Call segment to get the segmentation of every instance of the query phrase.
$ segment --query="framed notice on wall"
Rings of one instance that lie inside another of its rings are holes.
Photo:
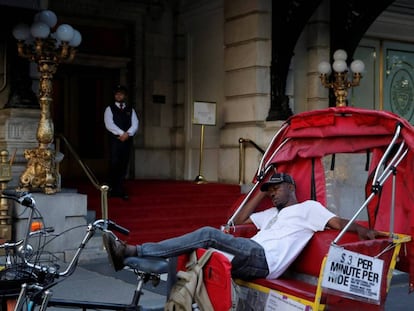
[[[195,100],[194,105],[193,124],[205,125],[209,125],[212,126],[216,125],[216,103],[212,102],[206,102],[196,101]]]

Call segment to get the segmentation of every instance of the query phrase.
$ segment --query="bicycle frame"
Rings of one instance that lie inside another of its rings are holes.
[[[170,273],[173,266],[167,260],[161,259],[150,259],[131,257],[124,263],[132,269],[137,276],[137,284],[132,298],[129,304],[111,303],[88,301],[84,300],[62,299],[52,299],[53,291],[49,288],[54,287],[55,283],[43,287],[33,284],[31,285],[23,284],[21,291],[14,310],[15,311],[31,311],[32,304],[27,310],[24,309],[25,302],[25,298],[30,290],[39,291],[35,296],[33,302],[41,307],[37,311],[45,311],[48,307],[77,308],[84,310],[93,309],[134,311],[145,310],[143,306],[139,305],[145,283],[151,280],[155,287],[160,283],[160,275],[164,273]],[[74,272],[77,261],[74,257],[69,266],[73,266],[60,274],[61,275]],[[153,260],[152,268],[142,271],[140,265],[149,267]],[[85,237],[84,241],[92,236],[89,230]],[[80,250],[75,256],[79,257],[81,252]],[[83,244],[79,247],[79,251]],[[163,310],[162,306],[159,310]],[[43,292],[43,295],[38,295]],[[153,307],[151,310],[155,310]]]
[[[96,220],[92,223],[88,224],[86,232],[80,244],[70,262],[65,270],[60,272],[55,266],[40,265],[35,263],[31,263],[28,259],[29,252],[25,251],[30,248],[28,241],[31,236],[44,232],[51,232],[50,228],[39,230],[41,231],[31,232],[31,224],[33,219],[36,203],[29,193],[23,193],[15,191],[6,191],[5,197],[9,198],[27,207],[31,208],[26,233],[24,238],[16,242],[11,242],[5,243],[0,246],[7,249],[24,249],[19,255],[22,259],[22,269],[29,268],[45,275],[45,279],[50,281],[44,284],[40,282],[23,283],[14,307],[14,311],[32,311],[35,306],[39,306],[38,310],[43,311],[51,306],[64,308],[73,307],[84,310],[91,309],[120,310],[146,310],[139,304],[143,291],[144,284],[151,280],[154,286],[159,284],[161,274],[168,273],[172,271],[173,266],[170,261],[160,258],[141,258],[135,257],[129,258],[124,262],[128,267],[132,269],[137,276],[137,284],[131,301],[127,304],[95,302],[89,301],[79,301],[67,299],[52,299],[53,293],[52,289],[57,283],[57,279],[67,277],[73,274],[78,264],[80,257],[88,242],[98,230],[115,236],[112,230],[116,231],[123,234],[128,234],[129,230],[108,219],[100,219]]]

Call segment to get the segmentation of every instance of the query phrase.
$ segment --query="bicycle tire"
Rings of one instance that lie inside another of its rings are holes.
[[[38,305],[27,297],[26,298],[22,306],[18,311],[36,311],[36,307]],[[10,309],[7,309],[7,311],[14,311],[15,308],[14,307]],[[16,304],[15,302],[14,305]]]
[[[32,283],[36,282],[36,278],[31,272],[23,270],[18,267],[11,267],[5,269],[0,272],[0,297],[17,297],[21,289],[21,285],[25,283]]]

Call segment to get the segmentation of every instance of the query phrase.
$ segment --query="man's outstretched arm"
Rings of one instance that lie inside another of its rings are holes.
[[[378,237],[384,237],[389,236],[387,233],[378,231],[373,229],[370,229],[355,222],[350,225],[349,230],[358,233],[359,238],[362,240],[374,239]],[[330,219],[327,224],[329,228],[340,230],[342,229],[348,224],[349,220],[335,216]]]

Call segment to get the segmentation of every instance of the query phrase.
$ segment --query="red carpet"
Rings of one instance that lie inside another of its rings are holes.
[[[128,201],[117,198],[108,198],[109,218],[130,230],[129,236],[118,235],[129,243],[135,243],[139,244],[143,242],[156,241],[186,233],[202,226],[212,226],[218,228],[227,221],[231,206],[240,196],[240,185],[212,183],[198,184],[188,181],[154,180],[129,180],[126,185],[129,196]],[[100,192],[91,185],[82,183],[77,183],[76,187],[80,193],[88,194],[88,209],[96,211],[96,217],[101,218]]]

